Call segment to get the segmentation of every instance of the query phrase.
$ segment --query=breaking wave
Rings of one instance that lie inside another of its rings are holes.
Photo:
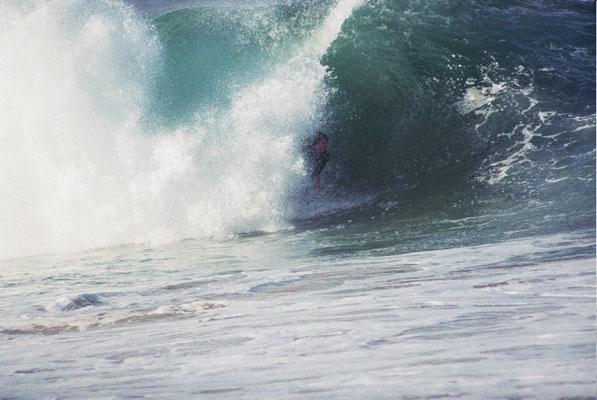
[[[458,0],[426,2],[403,0],[341,0],[241,7],[201,6],[164,12],[154,18],[144,17],[131,5],[109,0],[61,0],[51,1],[4,2],[0,7],[1,79],[0,158],[0,220],[0,258],[134,242],[163,242],[187,237],[285,229],[303,218],[333,210],[348,214],[353,204],[406,208],[427,198],[449,204],[449,195],[477,204],[515,202],[522,210],[540,204],[566,216],[578,211],[586,224],[594,224],[595,184],[595,9],[592,1],[516,2]],[[314,130],[321,127],[330,135],[332,160],[323,177],[326,188],[318,201],[295,200],[309,183],[300,148]]]

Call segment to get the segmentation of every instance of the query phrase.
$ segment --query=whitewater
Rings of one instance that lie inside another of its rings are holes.
[[[19,50],[3,60],[2,71],[17,79],[4,81],[3,92],[14,94],[4,99],[2,177],[2,186],[9,189],[2,204],[3,237],[1,253],[8,257],[44,252],[69,250],[132,242],[163,242],[188,237],[259,230],[273,231],[284,228],[283,200],[288,188],[302,171],[296,149],[298,140],[312,131],[323,96],[319,91],[325,70],[318,59],[333,39],[354,2],[339,6],[294,56],[257,82],[238,90],[225,108],[198,111],[192,123],[169,130],[162,128],[149,133],[142,122],[148,87],[159,64],[159,43],[152,29],[136,17],[129,5],[99,1],[89,5],[85,2],[39,3],[31,10],[6,11],[14,19],[3,36],[6,47]]]
[[[0,3],[0,284],[0,399],[124,399],[128,398],[303,399],[581,399],[597,397],[595,323],[595,4],[591,1],[546,2],[374,0],[268,1],[156,0],[8,0]],[[321,191],[313,189],[305,147],[319,129],[329,135],[331,160],[323,171]]]

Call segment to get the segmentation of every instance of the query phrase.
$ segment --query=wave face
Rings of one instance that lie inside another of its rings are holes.
[[[134,242],[168,241],[188,237],[283,229],[292,223],[328,209],[348,214],[355,198],[366,198],[371,207],[410,209],[426,198],[425,212],[432,212],[450,196],[485,207],[516,205],[520,209],[546,209],[565,218],[578,211],[581,223],[594,224],[595,184],[595,38],[594,5],[592,1],[480,1],[350,0],[297,2],[283,5],[253,4],[249,7],[202,5],[185,8],[150,2],[162,14],[149,17],[141,8],[109,0],[5,1],[0,6],[0,42],[6,54],[0,60],[2,98],[0,102],[0,187],[4,188],[0,205],[0,258]],[[330,134],[333,161],[324,172],[326,206],[309,204],[310,211],[294,199],[307,182],[300,147],[319,125]]]
[[[594,161],[595,95],[594,4],[590,2],[553,2],[531,1],[519,2],[458,0],[425,2],[402,0],[382,0],[368,3],[345,26],[346,34],[338,39],[322,61],[330,70],[329,85],[335,89],[329,106],[333,113],[328,122],[334,133],[334,141],[340,148],[341,178],[344,185],[355,185],[378,191],[383,188],[450,186],[463,181],[469,186],[473,179],[520,195],[542,190],[557,192],[565,188],[588,195],[594,183]]]

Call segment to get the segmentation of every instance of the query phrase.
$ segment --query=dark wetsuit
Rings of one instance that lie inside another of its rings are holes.
[[[311,155],[311,159],[313,166],[313,171],[310,177],[314,178],[320,175],[326,164],[330,159],[330,155],[327,150],[319,154],[312,150]]]

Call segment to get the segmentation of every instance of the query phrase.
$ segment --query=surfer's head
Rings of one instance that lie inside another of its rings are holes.
[[[313,146],[317,152],[322,152],[326,150],[328,143],[328,138],[326,134],[320,131],[318,133],[317,131],[317,135],[313,141]]]

